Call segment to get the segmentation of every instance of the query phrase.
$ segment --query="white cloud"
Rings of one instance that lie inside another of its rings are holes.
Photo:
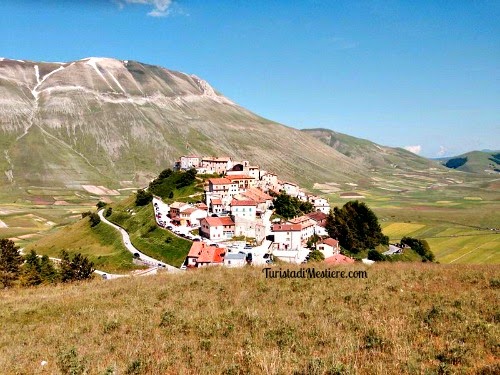
[[[422,149],[421,145],[409,145],[411,146],[406,146],[403,148],[415,154],[420,154],[420,153]]]
[[[439,150],[436,155],[440,157],[445,155],[448,150],[446,147],[441,145],[439,149]]]
[[[120,9],[122,9],[125,3],[126,4],[153,5],[153,9],[148,13],[149,16],[156,17],[164,17],[170,15],[170,8],[173,2],[172,0],[122,0],[118,2]]]

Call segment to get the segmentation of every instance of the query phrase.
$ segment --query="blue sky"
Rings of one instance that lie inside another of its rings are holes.
[[[104,56],[150,63],[201,76],[229,98],[264,117],[298,128],[324,127],[391,146],[413,146],[413,150],[425,156],[451,155],[475,149],[500,149],[500,1],[439,0],[399,1],[268,0],[264,1],[234,0],[229,1],[183,0],[2,0],[0,4],[0,56],[17,59],[52,61],[69,61],[91,56]]]

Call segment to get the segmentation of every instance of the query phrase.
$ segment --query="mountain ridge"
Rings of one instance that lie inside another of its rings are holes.
[[[13,188],[32,186],[59,186],[67,188],[79,188],[86,183],[114,187],[143,186],[161,170],[170,166],[181,154],[222,155],[249,160],[267,170],[278,172],[282,178],[292,180],[310,189],[317,182],[356,182],[360,180],[369,181],[371,172],[441,169],[440,165],[405,151],[379,145],[353,137],[330,131],[330,138],[336,133],[337,144],[328,144],[310,132],[298,130],[261,117],[228,99],[199,77],[136,61],[97,57],[90,57],[79,60],[59,63],[0,59],[0,168],[0,187]],[[352,148],[355,155],[349,155],[342,142]]]

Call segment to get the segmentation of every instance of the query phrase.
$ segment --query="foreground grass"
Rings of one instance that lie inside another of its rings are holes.
[[[381,264],[367,269],[369,279],[265,279],[260,269],[232,269],[214,268],[173,275],[101,281],[82,284],[0,291],[0,320],[2,324],[0,367],[4,374],[30,373],[60,373],[62,357],[66,363],[87,368],[90,374],[116,373],[121,374],[433,374],[441,373],[491,374],[500,372],[500,309],[498,303],[500,291],[499,267],[420,264]],[[48,361],[42,372],[41,361]]]

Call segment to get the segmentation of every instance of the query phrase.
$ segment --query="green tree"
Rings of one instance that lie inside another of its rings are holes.
[[[70,282],[74,280],[74,272],[71,263],[71,259],[69,254],[66,250],[62,250],[60,254],[60,258],[61,260],[59,266],[59,270],[60,278],[62,282]]]
[[[88,258],[79,253],[74,254],[73,258],[71,260],[69,253],[64,250],[61,253],[61,258],[60,269],[61,281],[65,282],[78,281],[86,280],[91,278],[94,271],[94,266],[93,262],[89,261]]]
[[[309,253],[309,262],[320,262],[324,260],[325,259],[324,255],[321,251],[317,250],[314,250]]]
[[[112,207],[108,207],[105,212],[104,215],[106,217],[108,217],[112,215]]]
[[[166,169],[161,172],[160,173],[158,177],[160,180],[168,178],[174,173],[172,169],[168,168],[170,169]]]
[[[386,257],[375,249],[370,249],[368,252],[367,257],[369,260],[378,261],[385,261],[386,259]]]
[[[168,195],[169,200],[170,199],[173,199],[174,198],[174,194],[173,191],[170,191]]]
[[[140,189],[137,191],[135,203],[137,207],[138,206],[144,206],[148,204],[152,201],[153,197],[152,193],[148,191],[142,190],[144,189]]]
[[[320,238],[317,234],[313,234],[307,241],[307,245],[306,246],[311,249],[315,248],[315,246],[320,239]]]
[[[326,229],[330,237],[338,239],[341,246],[351,252],[356,253],[364,249],[372,249],[381,244],[388,245],[388,237],[383,234],[377,218],[373,212],[365,203],[357,201],[349,201],[341,208],[335,207],[330,213],[327,218]]]
[[[52,283],[56,282],[58,278],[58,274],[53,262],[51,261],[47,255],[43,255],[40,261],[40,275],[42,279],[42,281],[48,283]]]
[[[95,227],[97,225],[101,222],[101,220],[98,214],[94,212],[90,214],[89,218],[89,222],[91,227]]]
[[[24,257],[25,262],[22,268],[21,277],[21,284],[24,286],[33,286],[38,285],[42,283],[41,271],[41,267],[40,260],[35,251],[36,250],[31,250],[29,254]]]
[[[97,208],[100,209],[106,206],[108,204],[102,201],[99,201],[96,205]]]
[[[409,237],[403,237],[401,240],[401,245],[407,245],[418,254],[419,254],[424,262],[428,261],[433,262],[435,258],[434,254],[433,254],[427,241]]]
[[[23,263],[23,259],[19,251],[19,249],[12,240],[6,239],[0,239],[0,283],[5,287],[10,287],[14,281],[18,280],[21,269],[21,264]]]

